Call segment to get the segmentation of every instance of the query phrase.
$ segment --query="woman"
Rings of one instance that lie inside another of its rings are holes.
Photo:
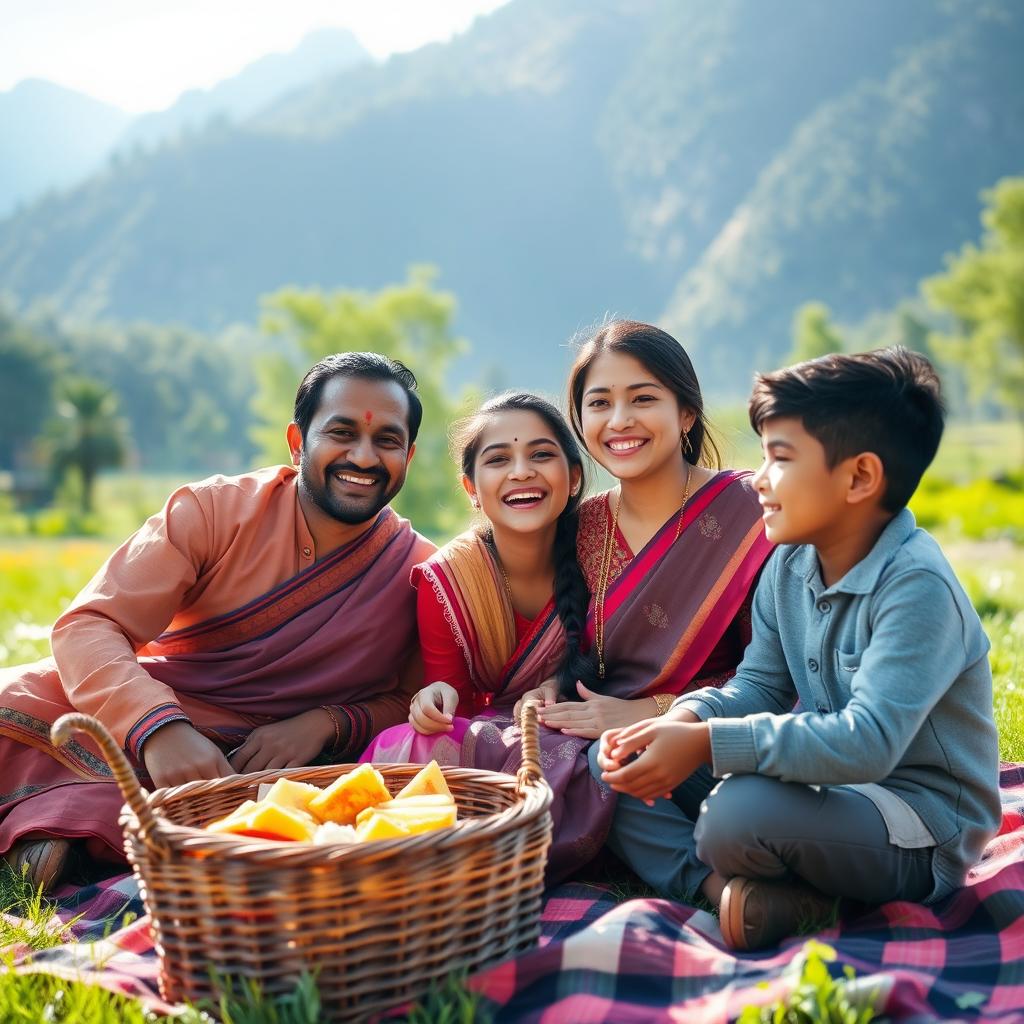
[[[515,773],[520,763],[520,734],[515,722],[523,695],[544,685],[545,692],[574,698],[578,679],[593,683],[593,667],[580,648],[589,596],[576,559],[577,509],[584,486],[583,460],[567,423],[551,404],[529,393],[510,393],[491,400],[457,432],[455,446],[462,469],[462,483],[474,507],[481,511],[487,523],[458,537],[412,571],[418,599],[418,621],[427,685],[412,698],[408,725],[387,729],[367,750],[362,760],[426,762],[433,758],[441,764]],[[547,870],[551,882],[588,860],[603,840],[609,817],[608,789],[591,777],[585,752],[589,742],[541,728],[541,755],[545,776],[553,791],[554,840]]]
[[[540,714],[544,724],[567,735],[594,740],[604,731],[665,713],[677,695],[695,687],[721,684],[733,674],[749,638],[749,603],[754,582],[771,549],[761,526],[760,506],[748,473],[717,470],[718,452],[708,436],[699,384],[687,354],[670,335],[648,324],[617,320],[602,327],[581,349],[570,374],[569,395],[573,429],[592,457],[619,481],[617,488],[583,502],[579,512],[578,555],[594,599],[587,627],[599,679],[595,690],[579,685],[577,702],[558,701],[550,682],[536,692],[547,705]]]

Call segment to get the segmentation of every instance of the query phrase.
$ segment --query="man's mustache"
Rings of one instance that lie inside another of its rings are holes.
[[[350,463],[343,464],[333,464],[327,468],[326,473],[329,476],[339,473],[343,473],[363,477],[370,477],[379,483],[386,483],[389,479],[389,475],[378,469],[369,469],[362,468]]]

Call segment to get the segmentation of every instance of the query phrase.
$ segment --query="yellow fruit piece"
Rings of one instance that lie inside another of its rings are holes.
[[[263,799],[281,807],[307,811],[310,801],[322,792],[320,787],[280,777],[273,785]]]
[[[363,764],[350,773],[342,776],[309,802],[307,809],[322,821],[331,821],[341,824],[352,824],[360,811],[391,799],[381,774],[369,764]]]
[[[225,831],[220,826],[244,816],[250,809],[256,806],[256,802],[252,800],[246,800],[226,816],[211,822],[205,826],[205,830],[216,831]]]
[[[238,812],[205,826],[208,831],[279,840],[312,841],[316,830],[316,824],[311,817],[297,810],[281,807],[263,800],[244,811]]]
[[[359,841],[368,841],[407,836],[412,833],[400,822],[396,822],[389,820],[382,815],[370,810],[367,816],[359,825],[356,830],[356,836]]]
[[[383,802],[360,812],[356,818],[356,825],[360,824],[375,812],[389,813],[393,810],[400,814],[407,813],[414,815],[421,810],[431,811],[440,808],[455,808],[455,804],[451,798],[439,793],[414,797],[396,798],[395,800]]]
[[[443,794],[451,798],[451,793],[443,774],[436,761],[431,761],[396,795],[395,800],[407,797],[436,794]]]
[[[456,822],[457,814],[454,804],[441,807],[424,807],[420,806],[402,807],[400,801],[396,801],[386,807],[377,808],[375,814],[392,824],[404,826],[411,835],[453,826]]]

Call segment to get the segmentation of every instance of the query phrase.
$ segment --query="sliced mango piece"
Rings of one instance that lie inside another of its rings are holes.
[[[435,794],[443,794],[451,798],[451,793],[443,774],[436,761],[431,761],[396,795],[395,799],[415,796]]]
[[[360,823],[356,830],[357,838],[361,841],[368,841],[408,836],[412,834],[403,823],[389,820],[382,815],[376,813],[371,810],[367,817]]]
[[[456,823],[457,815],[454,803],[443,807],[414,807],[404,808],[397,805],[401,802],[397,801],[386,808],[377,808],[374,814],[392,824],[404,826],[411,835],[452,826]]]
[[[206,826],[207,831],[283,840],[312,842],[316,829],[316,824],[311,817],[297,810],[281,807],[263,800],[241,813],[237,812]]]
[[[371,764],[362,764],[353,771],[340,777],[326,789],[309,801],[308,810],[322,821],[330,821],[340,824],[353,824],[359,811],[391,799],[381,774]]]
[[[263,799],[282,807],[296,809],[307,812],[310,801],[324,791],[321,788],[313,785],[284,778],[279,778],[269,790]]]
[[[456,806],[453,798],[449,795],[437,793],[439,794],[426,794],[415,796],[397,797],[393,800],[378,806],[389,808],[394,806],[409,807],[433,807]]]

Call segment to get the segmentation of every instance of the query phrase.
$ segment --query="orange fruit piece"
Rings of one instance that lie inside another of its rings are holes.
[[[353,824],[360,811],[391,799],[382,775],[369,764],[363,764],[351,772],[343,775],[308,803],[308,810],[322,821],[332,821],[339,824]]]
[[[451,793],[443,774],[436,761],[432,761],[418,772],[416,776],[396,795],[395,799],[414,796],[437,794],[442,794],[452,798]]]

